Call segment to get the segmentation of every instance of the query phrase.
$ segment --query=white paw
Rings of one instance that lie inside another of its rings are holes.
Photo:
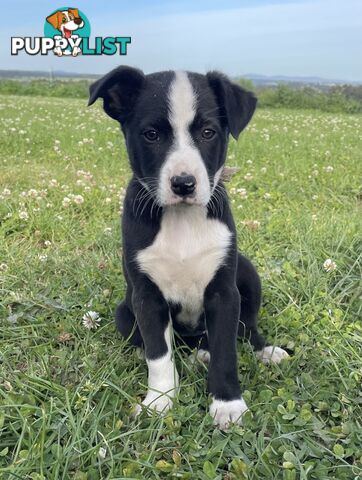
[[[144,399],[141,403],[141,405],[137,405],[133,413],[133,416],[138,416],[145,408],[151,416],[153,412],[155,412],[161,415],[165,414],[172,407],[173,403],[172,398],[166,395],[157,392],[149,391]]]
[[[198,349],[196,353],[197,354],[193,353],[189,356],[189,360],[192,365],[196,364],[197,362],[198,361],[206,365],[209,364],[210,360],[210,352],[206,350],[202,349]]]
[[[63,52],[61,48],[59,47],[55,47],[53,51],[55,55],[60,56],[64,55],[63,54]]]
[[[199,349],[196,356],[199,361],[205,364],[208,364],[210,361],[210,352],[206,350],[202,349]]]
[[[81,50],[80,48],[75,46],[73,49],[72,54],[73,57],[78,56],[76,55],[81,54]]]
[[[242,423],[242,416],[248,409],[246,404],[242,397],[237,400],[228,401],[216,400],[214,399],[210,406],[210,415],[213,417],[214,423],[219,429],[224,430],[228,429],[231,423],[239,425]]]
[[[279,347],[273,346],[266,346],[260,351],[256,352],[256,354],[261,361],[266,364],[272,363],[277,364],[278,364],[284,359],[289,357],[289,355],[286,351]]]

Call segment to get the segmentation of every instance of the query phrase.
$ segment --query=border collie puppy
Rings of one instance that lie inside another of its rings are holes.
[[[179,387],[179,378],[172,354],[172,333],[192,348],[199,347],[199,357],[209,363],[208,389],[212,397],[210,412],[216,426],[224,430],[232,423],[239,423],[247,407],[241,395],[238,377],[236,344],[238,335],[248,339],[262,361],[277,363],[289,355],[282,348],[268,346],[257,330],[257,318],[261,297],[261,287],[258,274],[248,259],[238,253],[235,227],[226,192],[221,180],[230,134],[236,139],[251,119],[256,106],[256,98],[219,72],[210,72],[204,75],[182,71],[167,71],[146,75],[140,70],[122,65],[91,85],[89,106],[102,97],[105,112],[120,123],[125,139],[133,175],[127,189],[122,220],[123,234],[123,268],[127,286],[126,297],[116,310],[116,323],[119,331],[135,345],[144,347],[148,371],[148,391],[137,413],[144,408],[161,413],[170,409]]]

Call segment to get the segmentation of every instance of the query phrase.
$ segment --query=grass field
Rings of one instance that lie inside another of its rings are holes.
[[[169,478],[198,479],[316,479],[358,479],[362,473],[362,348],[360,271],[361,235],[359,182],[361,174],[362,116],[286,110],[259,110],[239,142],[230,144],[228,164],[242,167],[228,186],[239,234],[239,248],[255,262],[263,279],[264,295],[260,324],[270,341],[294,351],[293,356],[279,366],[261,366],[247,344],[238,345],[240,382],[251,410],[245,417],[243,427],[233,427],[228,434],[215,430],[207,413],[206,368],[191,366],[185,354],[175,353],[182,384],[176,407],[164,418],[131,418],[130,413],[147,389],[146,362],[116,334],[111,313],[126,291],[120,263],[121,250],[119,216],[123,192],[130,174],[124,143],[117,125],[104,115],[99,105],[88,110],[83,100],[4,96],[0,98],[0,282],[1,349],[0,354],[0,479],[148,479]],[[88,330],[82,323],[82,316],[91,309],[101,316],[99,329]]]

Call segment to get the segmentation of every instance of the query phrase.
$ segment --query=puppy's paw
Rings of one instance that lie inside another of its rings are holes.
[[[235,424],[240,425],[242,422],[242,416],[248,409],[246,404],[242,397],[240,399],[229,401],[216,400],[215,398],[210,405],[210,414],[213,418],[215,426],[217,426],[221,430],[227,430],[231,424]]]
[[[210,361],[210,352],[206,350],[202,349],[198,349],[196,353],[192,353],[189,357],[189,360],[192,365],[195,365],[198,361],[206,365],[208,365]]]
[[[157,392],[149,391],[144,399],[139,406],[138,404],[133,412],[133,416],[138,416],[145,408],[150,415],[154,412],[159,413],[157,414],[163,415],[173,406],[173,402],[171,398],[165,394],[162,394]]]
[[[54,54],[60,57],[61,56],[63,55],[63,52],[61,48],[59,47],[55,47],[53,50]]]
[[[286,351],[279,347],[273,346],[266,346],[260,351],[256,352],[256,354],[261,361],[266,364],[270,364],[271,363],[275,364],[279,364],[282,360],[289,357],[289,355]]]
[[[198,360],[206,365],[210,363],[210,353],[208,350],[200,349],[199,349],[196,356]]]
[[[72,54],[73,57],[75,57],[83,52],[81,50],[79,47],[75,46],[73,49]]]

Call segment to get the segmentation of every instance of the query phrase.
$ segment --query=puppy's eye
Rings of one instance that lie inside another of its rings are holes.
[[[150,142],[155,142],[159,140],[159,135],[157,131],[153,129],[149,129],[151,130],[144,131],[143,134],[147,141],[148,140]]]
[[[67,22],[67,18],[66,17],[62,17],[62,23],[66,23]]]
[[[204,129],[202,132],[202,137],[207,140],[209,140],[213,138],[215,136],[216,132],[214,130],[210,129]]]

